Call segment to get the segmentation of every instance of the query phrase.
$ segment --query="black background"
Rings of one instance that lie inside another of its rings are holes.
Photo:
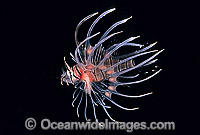
[[[160,74],[143,84],[135,87],[137,88],[128,94],[143,94],[139,91],[146,92],[154,91],[154,94],[143,98],[130,100],[122,98],[115,97],[115,101],[127,107],[140,107],[140,109],[135,111],[125,111],[118,108],[113,105],[110,111],[111,115],[117,120],[122,121],[136,121],[140,122],[144,121],[148,122],[157,121],[174,121],[176,124],[176,131],[135,131],[132,133],[147,134],[174,134],[179,130],[183,130],[180,123],[184,123],[189,116],[184,114],[192,104],[182,103],[183,93],[190,94],[187,90],[193,89],[193,86],[188,87],[186,79],[189,79],[190,70],[185,68],[192,63],[193,70],[197,69],[194,64],[198,64],[200,59],[189,59],[188,55],[197,56],[194,49],[193,54],[190,50],[183,42],[187,37],[187,26],[191,27],[191,24],[186,24],[184,20],[188,20],[189,15],[185,11],[185,5],[191,6],[187,3],[140,1],[115,0],[103,1],[99,0],[91,1],[37,1],[23,0],[25,1],[5,2],[1,2],[1,16],[3,24],[2,30],[3,34],[2,39],[4,47],[1,51],[7,53],[3,53],[2,60],[6,70],[1,70],[7,75],[4,79],[6,87],[0,91],[3,95],[2,102],[1,129],[2,135],[11,133],[16,134],[81,134],[88,134],[92,133],[99,134],[125,134],[127,131],[64,131],[54,130],[43,131],[38,127],[33,131],[28,131],[24,126],[24,122],[27,118],[31,117],[35,118],[38,122],[45,118],[55,121],[85,121],[83,113],[84,107],[80,108],[80,119],[76,114],[76,109],[71,106],[73,90],[72,85],[68,86],[61,86],[59,80],[61,69],[64,65],[63,60],[63,56],[67,56],[67,61],[72,65],[74,64],[70,58],[69,53],[75,51],[74,32],[75,28],[79,21],[86,16],[97,11],[101,13],[111,8],[115,7],[116,11],[108,15],[100,21],[95,31],[104,30],[117,21],[128,17],[133,16],[131,20],[119,28],[126,31],[134,36],[140,35],[142,43],[158,41],[157,49],[166,49],[159,57],[160,66],[163,70]],[[87,29],[94,19],[93,18],[83,25],[80,31],[80,40],[83,40]],[[108,118],[101,109],[96,113],[104,122],[104,118]],[[128,88],[119,87],[122,93]],[[92,113],[90,113],[89,118],[93,119]]]

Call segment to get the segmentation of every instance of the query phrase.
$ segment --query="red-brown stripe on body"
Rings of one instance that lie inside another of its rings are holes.
[[[74,65],[73,68],[73,73],[76,77],[80,79],[81,75],[81,72],[79,67],[77,66],[79,65]]]
[[[112,56],[110,57],[105,61],[103,65],[99,66],[97,69],[93,70],[92,70],[93,68],[94,67],[90,67],[92,68],[91,70],[89,67],[85,67],[89,69],[87,70],[90,70],[90,74],[92,75],[91,81],[92,80],[96,82],[103,81],[101,80],[109,79],[108,77],[112,74],[117,73],[115,72],[119,72],[126,69],[130,68],[134,66],[134,61],[132,59],[123,63],[120,64],[112,69],[107,71],[102,71],[105,70],[107,68],[108,68],[117,63],[121,61],[118,59],[113,59]],[[77,65],[74,65],[73,68],[74,75],[80,79],[81,79],[81,77],[84,71]],[[116,77],[115,79],[110,79],[110,81],[115,81]],[[88,65],[91,66],[93,65]],[[93,66],[95,67],[94,64]]]
[[[103,65],[98,68],[93,72],[97,82],[100,81],[107,79],[111,74],[122,71],[123,70],[130,68],[134,66],[133,60],[132,59],[123,63],[122,63],[119,65],[110,70],[106,71],[102,71],[107,68],[108,68],[117,63],[121,61],[117,59],[112,59],[110,56],[104,63],[104,65]]]
[[[106,76],[105,72],[104,72],[100,69],[98,68],[93,72],[97,82],[100,81],[104,80],[105,78],[106,80]]]

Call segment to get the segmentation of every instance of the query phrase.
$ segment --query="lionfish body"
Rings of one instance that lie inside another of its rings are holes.
[[[142,48],[144,46],[142,45],[130,42],[139,37],[131,37],[127,39],[122,42],[114,44],[107,49],[103,48],[103,43],[112,37],[118,34],[122,33],[122,31],[110,34],[109,34],[113,29],[119,25],[124,23],[132,17],[119,21],[114,24],[104,33],[100,39],[94,46],[90,45],[90,39],[91,39],[101,33],[100,32],[95,34],[91,36],[91,33],[95,25],[102,17],[111,12],[115,10],[115,8],[103,12],[93,23],[89,29],[87,35],[86,39],[79,43],[77,37],[79,26],[80,28],[81,24],[98,13],[95,13],[88,16],[81,20],[77,26],[75,33],[75,40],[77,47],[75,51],[75,55],[70,54],[72,58],[77,64],[71,67],[67,63],[64,56],[65,68],[66,66],[67,71],[61,70],[64,72],[61,76],[61,83],[66,82],[68,86],[70,82],[72,84],[77,88],[74,92],[73,96],[74,100],[73,99],[72,106],[77,99],[80,95],[80,100],[77,109],[77,114],[79,118],[78,110],[83,98],[83,93],[85,93],[86,104],[85,105],[85,119],[87,120],[86,110],[87,111],[88,94],[91,100],[93,108],[95,120],[98,121],[96,114],[95,107],[99,105],[103,108],[106,113],[111,120],[115,121],[110,115],[107,110],[111,106],[106,106],[104,99],[106,99],[115,105],[123,109],[128,110],[134,110],[139,108],[126,108],[118,104],[111,99],[111,95],[114,94],[121,96],[132,98],[142,97],[147,95],[152,94],[152,92],[141,95],[135,96],[127,95],[120,93],[116,91],[117,86],[134,84],[142,82],[151,78],[157,74],[161,71],[161,69],[146,78],[140,80],[129,82],[122,82],[118,81],[118,78],[135,79],[140,75],[138,74],[131,76],[121,76],[130,71],[155,63],[158,59],[153,59],[164,50],[158,51],[159,50],[146,51],[153,47],[157,43],[150,44],[149,46]],[[117,50],[124,46],[131,46],[139,48],[137,51],[127,54],[119,56],[115,56],[114,54]],[[134,59],[138,57],[146,55],[151,53],[155,53],[153,55],[143,61],[139,63],[135,64]]]

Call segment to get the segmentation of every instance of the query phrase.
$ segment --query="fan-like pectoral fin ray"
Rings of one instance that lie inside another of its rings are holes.
[[[77,90],[81,89],[84,84],[83,83],[77,88],[76,89],[73,94],[73,99]]]
[[[108,97],[102,94],[104,97],[105,98],[118,107],[125,110],[135,110],[140,108],[136,107],[138,108],[127,108],[122,106],[118,104]]]
[[[125,46],[131,46],[140,47],[140,48],[144,46],[144,45],[133,43],[126,43]],[[119,44],[115,44],[110,47],[105,51],[108,52],[109,52],[113,49],[118,45],[120,44],[118,43]],[[121,56],[114,56],[114,58],[116,57],[119,58],[117,57],[121,58]],[[123,54],[122,56],[124,56]],[[138,35],[138,37],[139,37],[139,36]],[[131,53],[130,52],[130,54],[131,54]],[[127,54],[126,53],[126,55],[127,55]],[[129,56],[130,56],[130,55],[129,54]]]
[[[100,39],[101,40],[107,36],[110,32],[111,31],[116,27],[121,24],[125,23],[126,22],[130,19],[132,18],[132,16],[130,17],[125,19],[117,22],[110,27],[103,35]]]
[[[86,103],[85,101],[85,110],[84,113],[85,111],[84,115],[87,122],[88,119],[87,118],[87,93],[85,92],[86,101],[85,99]]]
[[[110,119],[111,120],[115,122],[117,121],[113,119],[108,112],[105,105],[103,105],[98,97],[97,96],[97,101],[98,99],[99,103],[103,108],[105,112]]]
[[[87,65],[91,63],[91,59],[94,54],[95,50],[104,42],[115,35],[123,32],[124,31],[119,31],[121,32],[117,32],[110,35],[98,42],[92,49],[88,57],[86,64]]]
[[[111,51],[107,53],[101,61],[97,66],[96,68],[103,64],[106,60],[107,59],[113,54],[111,53],[113,53],[118,49],[123,46],[124,46],[129,42],[130,42],[139,37],[138,35],[137,37],[133,37],[129,38],[121,43],[117,45],[116,46],[116,47],[111,50]]]
[[[72,103],[73,108],[74,107],[74,103],[78,97],[81,91],[81,89],[75,98]]]
[[[93,99],[91,95],[92,94],[89,95],[92,102],[93,110],[94,115],[95,119],[95,121],[99,122],[98,121],[96,114],[95,105],[93,104],[96,104]]]
[[[143,52],[151,48],[157,44],[157,42],[155,42],[151,44],[150,45],[140,50],[133,52],[133,55],[136,54]]]
[[[156,62],[157,61],[159,60],[157,59],[155,59],[145,64],[144,66],[147,66],[152,64]]]
[[[101,18],[102,18],[109,13],[110,13],[116,9],[114,8],[111,9],[106,11],[100,15],[99,16],[92,24],[89,29],[87,34],[87,38],[90,37],[92,31],[94,27]],[[88,40],[85,45],[86,49],[87,47],[90,43],[89,40]]]
[[[135,58],[141,56],[151,53],[158,51],[159,50],[155,50],[151,51],[142,53],[132,56],[120,61],[120,62],[117,63],[113,65],[108,68],[107,68],[103,71],[107,71],[114,68],[119,65],[125,62]]]
[[[77,107],[77,115],[79,118],[79,108],[82,101],[83,95],[84,92],[82,90],[82,93],[81,98]]]
[[[153,47],[153,45],[154,47],[157,42],[156,42],[154,43],[153,43],[146,47],[140,50],[127,54],[119,56],[112,56],[117,59],[122,59],[130,56],[134,56],[133,55],[141,53]],[[145,46],[143,45],[139,46],[141,47]],[[132,44],[131,42],[130,44]]]
[[[76,28],[75,33],[75,42],[78,47],[79,41],[78,43],[78,38],[77,37],[78,31],[80,27],[85,21],[98,14],[98,12],[91,14],[86,17],[79,22]]]
[[[78,54],[79,47],[88,40],[98,35],[99,34],[101,33],[99,32],[87,38],[80,43],[77,47],[75,51],[75,59],[77,63],[79,66],[80,67],[84,69],[84,68],[81,62],[79,61]]]
[[[145,64],[149,62],[153,59],[163,51],[164,51],[164,49],[160,51],[159,51],[155,54],[149,58],[140,63],[135,66],[119,72],[117,72],[111,75],[113,77],[118,77],[120,75],[135,69],[145,65]]]
[[[97,14],[99,13],[97,12],[95,13],[94,13],[90,15],[89,15],[80,21],[76,28],[75,33],[75,42],[78,47],[79,42],[78,41],[78,36],[77,38],[78,31],[80,27],[82,24],[83,23],[87,20],[96,15]],[[83,63],[83,58],[82,60],[80,49],[78,49],[78,53],[81,60]],[[85,54],[83,52],[83,54],[85,58]],[[75,60],[74,58],[73,60]]]
[[[140,83],[149,79],[153,77],[159,73],[162,69],[159,70],[150,76],[147,77],[141,80],[130,82],[117,82],[113,85],[118,85],[116,86],[123,85],[127,85]]]
[[[152,94],[154,92],[151,92],[140,95],[135,96],[131,95],[127,95],[120,93],[116,91],[114,91],[106,90],[108,91],[113,94],[114,94],[125,97],[132,98],[137,98],[146,96]]]
[[[102,90],[98,87],[96,87],[97,89],[95,90],[99,91],[99,92],[104,98],[108,100],[115,105],[122,109],[127,110],[135,110],[140,108],[126,108],[118,104],[108,97],[101,93],[103,92],[100,91],[104,91],[106,90]]]
[[[123,76],[121,75],[117,77],[124,78],[131,78],[131,79],[135,78],[139,76],[139,74],[132,76]]]

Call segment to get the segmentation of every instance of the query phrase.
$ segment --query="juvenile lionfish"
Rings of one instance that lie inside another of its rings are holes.
[[[135,96],[127,95],[120,93],[116,91],[116,87],[122,85],[127,85],[140,83],[149,79],[159,73],[161,69],[146,78],[135,81],[127,82],[120,82],[118,78],[122,78],[131,79],[133,78],[138,79],[139,74],[132,76],[121,76],[123,74],[136,69],[155,63],[158,59],[154,59],[157,55],[161,53],[164,49],[160,51],[156,50],[146,51],[153,47],[156,43],[151,44],[146,47],[143,47],[144,45],[133,43],[130,42],[137,38],[140,36],[132,37],[127,39],[122,42],[114,44],[107,49],[102,46],[105,41],[118,34],[122,33],[122,31],[113,33],[108,35],[115,27],[128,21],[132,17],[119,21],[114,24],[103,34],[98,42],[93,46],[90,43],[90,39],[100,34],[100,32],[93,35],[91,35],[93,29],[99,20],[109,13],[110,13],[116,9],[114,8],[101,13],[98,17],[92,24],[88,30],[86,38],[81,42],[79,42],[77,37],[78,31],[82,23],[94,16],[98,14],[98,12],[89,15],[80,21],[76,28],[75,33],[75,42],[77,46],[75,51],[75,55],[71,54],[72,58],[77,64],[71,67],[67,63],[64,56],[64,60],[66,71],[62,69],[61,84],[64,82],[68,85],[70,83],[74,85],[76,89],[73,94],[73,98],[72,107],[78,97],[81,95],[79,103],[77,107],[77,115],[79,118],[79,107],[81,103],[83,98],[83,94],[85,94],[85,101],[86,99],[85,107],[85,111],[84,116],[87,121],[87,115],[86,113],[87,109],[88,95],[90,99],[93,107],[94,117],[97,122],[98,120],[96,115],[95,106],[99,105],[103,108],[105,112],[112,121],[115,121],[110,115],[107,110],[111,106],[107,106],[104,101],[105,99],[109,101],[118,107],[125,110],[134,110],[139,108],[126,108],[118,104],[110,98],[112,94],[114,94],[125,97],[133,98],[142,97],[147,95],[152,94],[152,92],[141,95]],[[117,57],[113,55],[117,50],[124,46],[132,46],[140,49],[125,55],[117,56]],[[138,57],[142,56],[153,53],[153,55],[139,63],[135,63],[134,59]]]

